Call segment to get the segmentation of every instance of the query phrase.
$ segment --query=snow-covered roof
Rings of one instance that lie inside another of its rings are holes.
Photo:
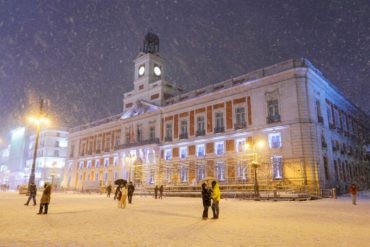
[[[125,119],[139,115],[141,115],[145,113],[150,112],[158,111],[160,108],[160,107],[151,103],[147,102],[143,100],[138,100],[133,107],[128,110],[125,112],[123,114],[121,118],[121,119]]]

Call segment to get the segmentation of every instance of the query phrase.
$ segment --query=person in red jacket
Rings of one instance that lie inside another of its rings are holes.
[[[351,192],[352,200],[352,204],[355,205],[356,205],[356,200],[358,189],[356,185],[355,184],[351,184],[350,188],[349,189],[350,194]]]

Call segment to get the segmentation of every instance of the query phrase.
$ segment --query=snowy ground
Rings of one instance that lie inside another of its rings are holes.
[[[31,206],[24,206],[27,197],[11,192],[0,194],[0,246],[111,246],[213,246],[354,246],[359,247],[370,246],[370,192],[362,193],[357,206],[353,206],[348,196],[337,199],[328,199],[300,202],[263,202],[222,199],[220,205],[220,219],[201,221],[202,208],[200,198],[166,198],[159,200],[149,197],[134,197],[133,204],[124,209],[118,209],[114,200],[103,195],[94,195],[53,193],[48,215],[36,215],[38,208]]]

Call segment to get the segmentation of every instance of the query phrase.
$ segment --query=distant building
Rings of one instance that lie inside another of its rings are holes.
[[[39,141],[37,150],[36,169],[35,174],[36,182],[38,186],[42,186],[46,182],[53,182],[54,184],[59,186],[61,182],[65,163],[66,162],[68,141],[68,132],[63,130],[57,129],[41,129],[39,137]],[[28,146],[28,158],[26,164],[26,172],[28,175],[31,171],[34,153],[34,148],[36,135],[31,135]]]
[[[8,147],[0,149],[0,184],[8,184],[8,175],[7,177],[8,172],[8,168],[9,152],[10,147],[8,145]]]
[[[147,34],[144,43],[144,48],[134,61],[134,89],[124,94],[122,114],[71,129],[69,139],[69,152],[64,173],[64,186],[73,189],[82,189],[86,182],[97,181],[103,184],[112,183],[115,179],[123,178],[145,186],[160,184],[171,186],[186,186],[197,185],[204,177],[214,177],[223,185],[253,185],[254,175],[252,163],[259,164],[257,175],[261,188],[268,190],[277,188],[316,191],[327,188],[337,187],[343,190],[352,182],[356,182],[363,188],[369,187],[370,175],[370,167],[363,144],[369,143],[369,118],[355,106],[306,59],[293,59],[251,72],[229,80],[184,93],[178,85],[164,80],[165,72],[165,62],[159,53],[159,38],[153,34]]]

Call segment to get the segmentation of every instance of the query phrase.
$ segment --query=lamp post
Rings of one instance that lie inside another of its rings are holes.
[[[251,147],[253,150],[252,154],[253,156],[253,160],[251,163],[252,166],[254,170],[254,194],[255,198],[259,198],[260,197],[258,181],[257,174],[257,170],[260,165],[258,162],[258,154],[256,151],[256,146],[261,149],[263,148],[265,144],[263,140],[260,140],[255,143],[251,144],[253,145],[246,144],[246,150],[250,149]]]
[[[34,150],[33,159],[30,177],[29,176],[28,188],[30,188],[30,184],[33,183],[35,183],[35,168],[36,164],[37,152],[38,147],[39,137],[41,126],[41,125],[45,124],[49,124],[49,120],[46,117],[43,111],[44,100],[42,98],[40,101],[40,110],[38,115],[34,117],[31,117],[29,118],[30,122],[36,125],[36,136]]]

